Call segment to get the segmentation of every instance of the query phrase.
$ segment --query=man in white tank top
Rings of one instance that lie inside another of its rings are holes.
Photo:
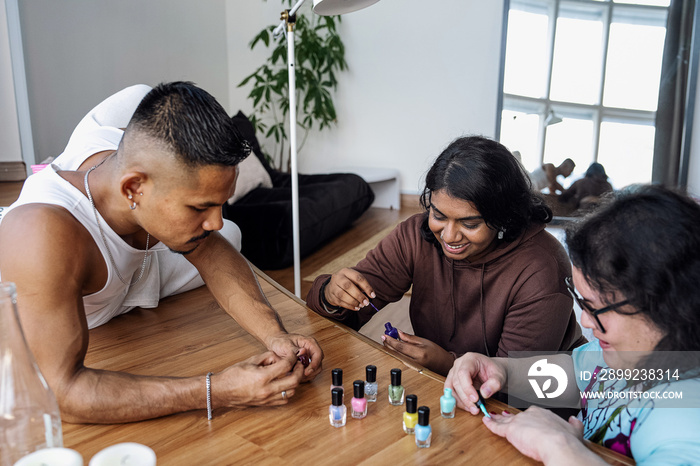
[[[104,101],[80,122],[64,151],[51,166],[27,179],[17,202],[10,207],[0,223],[0,268],[3,280],[16,283],[24,333],[42,371],[58,399],[64,421],[72,422],[127,422],[201,408],[206,376],[172,379],[93,370],[83,366],[89,330],[134,307],[156,307],[160,298],[207,284],[219,303],[236,303],[236,307],[224,305],[224,310],[267,346],[269,351],[210,376],[216,395],[212,407],[244,405],[274,405],[286,403],[300,382],[314,378],[321,370],[322,351],[313,338],[287,333],[275,311],[269,306],[247,261],[240,254],[240,229],[222,218],[221,208],[234,191],[238,163],[251,151],[246,142],[240,139],[225,110],[209,94],[189,83],[168,83],[151,90],[148,86],[132,86]],[[306,369],[296,360],[299,351],[312,359]]]
[[[529,173],[533,188],[533,190],[539,192],[545,188],[549,188],[550,194],[555,194],[558,192],[563,192],[564,189],[556,178],[560,175],[566,178],[571,175],[575,167],[575,162],[571,159],[567,157],[559,166],[555,166],[551,163],[546,163]]]

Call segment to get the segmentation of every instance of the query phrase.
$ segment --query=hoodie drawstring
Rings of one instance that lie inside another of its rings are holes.
[[[480,311],[481,315],[482,331],[485,349],[485,353],[488,357],[492,357],[489,352],[487,340],[486,335],[485,314],[484,303],[484,284],[485,264],[482,264],[481,271],[480,294]]]
[[[451,263],[451,301],[453,313],[453,319],[452,332],[450,336],[449,341],[451,341],[455,337],[458,317],[457,312],[457,308],[455,302],[455,291],[454,268],[454,261],[450,261]]]

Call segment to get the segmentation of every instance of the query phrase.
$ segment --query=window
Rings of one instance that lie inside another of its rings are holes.
[[[593,161],[604,165],[614,187],[620,188],[629,184],[650,181],[654,141],[654,128],[669,0],[509,0],[505,51],[503,101],[499,139],[510,149],[519,152],[525,168],[531,171],[543,163],[559,164],[567,157],[577,162],[574,174],[564,181],[564,186],[581,177]]]

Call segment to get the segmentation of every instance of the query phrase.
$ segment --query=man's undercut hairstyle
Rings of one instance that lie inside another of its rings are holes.
[[[240,134],[224,109],[210,94],[190,82],[173,82],[156,85],[140,102],[127,127],[126,132],[135,131],[157,140],[173,152],[178,160],[188,166],[195,167],[210,165],[235,166],[250,154],[250,145]]]

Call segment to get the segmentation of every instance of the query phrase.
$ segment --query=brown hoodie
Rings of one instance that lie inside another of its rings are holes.
[[[565,285],[565,278],[571,275],[570,261],[562,245],[539,224],[533,225],[511,243],[503,242],[483,258],[471,263],[466,260],[455,261],[445,257],[441,250],[421,237],[420,228],[426,214],[416,214],[399,225],[353,268],[363,274],[377,294],[372,303],[380,309],[388,303],[397,301],[413,286],[410,304],[410,316],[415,334],[459,355],[470,351],[504,358],[510,351],[548,351],[569,350],[586,342],[576,321],[571,297]],[[369,305],[359,311],[341,310],[334,314],[326,313],[320,301],[320,287],[330,275],[322,275],[316,278],[307,298],[307,305],[316,312],[339,321],[357,330],[376,313]]]

